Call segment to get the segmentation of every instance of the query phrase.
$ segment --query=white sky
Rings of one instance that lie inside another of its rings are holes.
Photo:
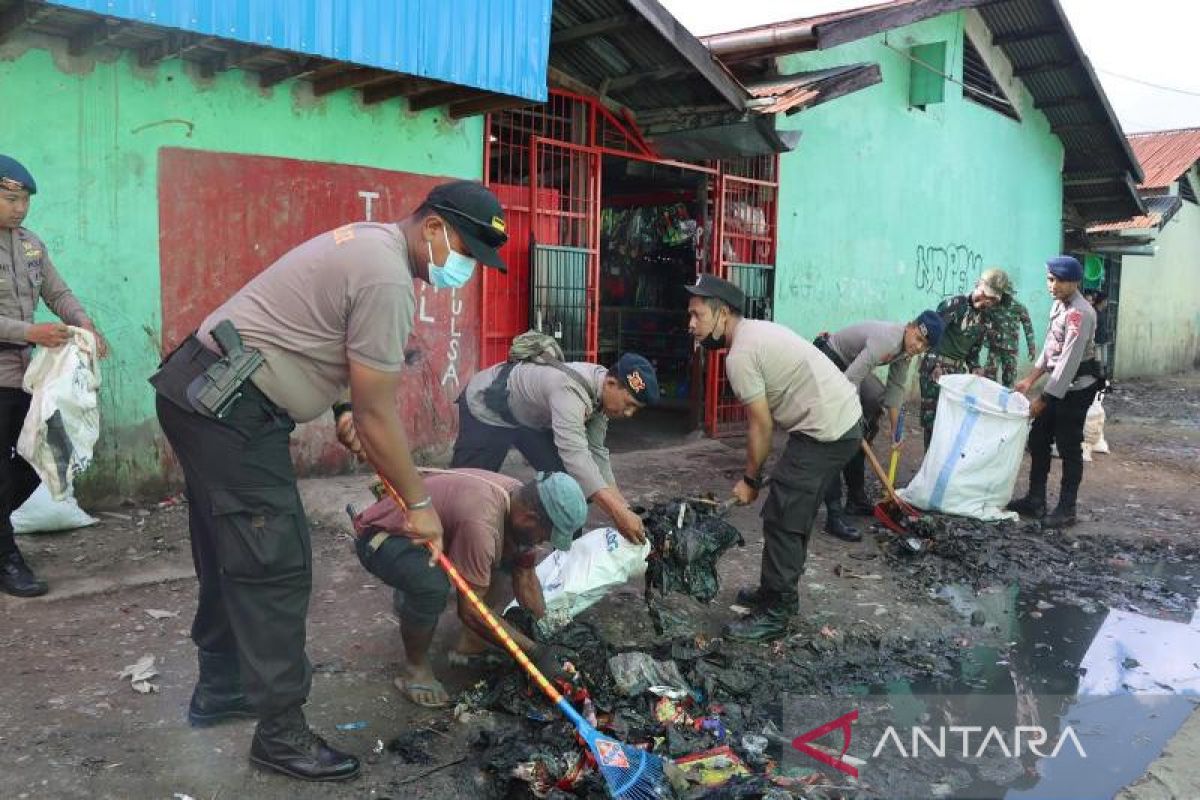
[[[1101,80],[1106,93],[1126,132],[1200,126],[1200,0],[1060,0],[1075,32]],[[660,0],[664,6],[697,36],[870,4],[873,0]],[[1137,83],[1128,78],[1179,89],[1192,94],[1168,91]]]

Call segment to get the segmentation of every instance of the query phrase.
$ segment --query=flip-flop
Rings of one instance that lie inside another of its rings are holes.
[[[412,703],[427,708],[444,708],[450,705],[449,695],[439,681],[435,679],[426,683],[411,683],[402,676],[398,676],[393,680],[394,686]],[[413,692],[424,692],[435,693],[439,692],[447,698],[443,702],[422,702],[416,699]]]

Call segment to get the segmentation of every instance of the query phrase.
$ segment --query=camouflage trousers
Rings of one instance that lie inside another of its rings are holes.
[[[927,353],[922,359],[919,370],[919,376],[921,400],[920,416],[927,443],[933,430],[940,389],[934,374],[940,367],[939,375],[960,374],[968,372],[965,362],[942,357],[934,353]]]
[[[993,357],[994,363],[989,364],[984,370],[984,375],[991,380],[995,381],[1008,388],[1012,388],[1016,381],[1018,359],[1015,351],[1011,352],[996,352]]]

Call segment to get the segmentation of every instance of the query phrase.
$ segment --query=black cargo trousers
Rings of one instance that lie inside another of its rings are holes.
[[[199,582],[198,607],[192,627],[192,639],[201,650],[237,655],[245,693],[262,720],[304,704],[311,686],[311,666],[305,654],[307,613],[311,588],[311,539],[289,451],[289,436],[296,423],[248,380],[226,418],[217,420],[180,405],[178,387],[185,386],[216,358],[191,337],[166,360],[156,379],[158,420],[182,467],[186,483],[193,562]]]

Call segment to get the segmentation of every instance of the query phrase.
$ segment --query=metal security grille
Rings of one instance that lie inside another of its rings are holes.
[[[967,99],[985,106],[1014,119],[1019,119],[1017,112],[1006,96],[979,52],[970,39],[964,34],[963,41],[963,97]]]
[[[772,300],[777,240],[778,160],[775,156],[722,160],[718,196],[717,218],[720,222],[713,259],[717,274],[738,285],[746,295],[745,317],[751,319],[771,319],[773,315]],[[737,435],[745,431],[745,409],[733,392],[724,373],[724,351],[710,359],[706,385],[706,429],[711,436]]]

